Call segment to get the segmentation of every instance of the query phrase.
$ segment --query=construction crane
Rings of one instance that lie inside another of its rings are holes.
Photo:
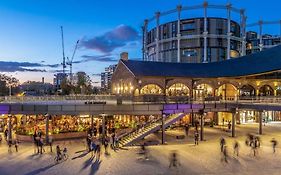
[[[79,42],[79,40],[77,40],[74,51],[70,60],[67,56],[67,63],[66,64],[70,66],[70,83],[72,84],[73,79],[72,66],[73,60],[78,46]]]
[[[61,26],[61,32],[62,46],[63,61],[62,63],[61,63],[63,67],[63,74],[65,74],[66,63],[65,60],[64,43],[64,39],[63,30],[63,26]]]

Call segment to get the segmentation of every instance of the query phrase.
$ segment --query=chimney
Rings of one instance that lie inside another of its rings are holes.
[[[128,61],[128,52],[122,52],[120,55],[120,59],[124,61]]]

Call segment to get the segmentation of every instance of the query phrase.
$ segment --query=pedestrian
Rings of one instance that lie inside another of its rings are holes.
[[[198,131],[195,131],[194,133],[194,137],[195,145],[198,145],[199,138],[199,134]]]
[[[52,152],[53,138],[51,134],[49,137],[49,142],[50,152]]]
[[[228,124],[228,130],[232,129],[231,128],[231,121],[229,121]]]
[[[116,134],[114,139],[115,143],[115,149],[118,148],[119,148],[119,139]]]
[[[225,145],[223,148],[223,153],[222,151],[223,156],[222,161],[226,162],[227,164],[228,162],[227,158],[228,158],[227,146]]]
[[[259,138],[255,137],[254,140],[253,139],[251,146],[252,144],[252,148],[254,156],[256,156],[258,153],[258,149],[260,146]]]
[[[170,161],[169,168],[173,167],[177,167],[181,164],[178,162],[177,156],[177,153],[174,151],[173,151],[170,156]]]
[[[94,137],[98,136],[97,135],[97,128],[95,127],[94,126],[93,131]]]
[[[110,139],[111,147],[114,151],[115,149],[115,134],[114,132],[111,136],[111,141]]]
[[[8,152],[11,153],[13,151],[11,150],[12,144],[12,140],[10,139],[8,139]]]
[[[57,145],[56,148],[56,153],[58,160],[61,160],[61,150],[59,145]]]
[[[45,153],[45,149],[43,147],[44,145],[43,138],[40,138],[39,140],[39,144],[40,152],[39,150],[40,154],[42,154],[44,150]]]
[[[91,142],[92,138],[90,134],[87,134],[86,140],[88,152],[92,151],[91,150]]]
[[[277,152],[276,151],[276,147],[278,143],[276,139],[274,138],[272,138],[271,143],[272,143],[273,153]]]
[[[220,149],[222,153],[224,148],[224,147],[226,143],[225,139],[223,138],[225,137],[221,137],[220,142]]]
[[[97,146],[95,142],[95,140],[93,136],[91,143],[91,151],[92,149],[91,153],[91,157],[95,156],[93,155],[96,154]]]
[[[189,125],[187,123],[185,126],[185,132],[186,136],[188,136],[189,130]]]
[[[7,142],[8,133],[8,130],[6,128],[4,132],[4,137]]]
[[[101,150],[100,144],[99,142],[96,146],[96,154],[97,158],[95,159],[100,160]]]
[[[108,137],[105,137],[104,140],[104,141],[105,154],[108,154],[108,146],[109,144]]]
[[[233,149],[234,147],[234,156],[236,154],[238,158],[239,154],[239,148],[240,146],[237,140],[236,142],[235,140],[234,144]]]
[[[16,152],[18,152],[19,142],[19,140],[17,138],[15,141],[15,146]]]

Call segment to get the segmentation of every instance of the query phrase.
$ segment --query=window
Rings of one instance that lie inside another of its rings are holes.
[[[223,45],[222,38],[218,38],[217,40],[218,44],[218,46],[222,46]]]
[[[182,25],[182,30],[194,30],[195,28],[195,24],[193,23],[185,23],[183,24]]]
[[[230,29],[231,33],[235,33],[236,29],[236,27],[234,23],[231,23],[231,25]]]
[[[217,34],[220,35],[224,34],[223,33],[223,29],[219,28],[217,30]]]
[[[185,49],[187,50],[183,50],[183,55],[189,57],[193,56],[197,56],[197,51],[194,49]]]

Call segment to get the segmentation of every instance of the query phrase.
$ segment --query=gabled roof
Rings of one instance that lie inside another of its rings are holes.
[[[130,60],[126,61],[122,60],[120,61],[136,76],[153,76],[176,77],[204,78],[229,77],[239,77],[266,73],[281,70],[281,45],[275,47],[256,53],[249,55],[233,59],[218,62],[208,63],[180,63],[158,62],[142,61]]]

